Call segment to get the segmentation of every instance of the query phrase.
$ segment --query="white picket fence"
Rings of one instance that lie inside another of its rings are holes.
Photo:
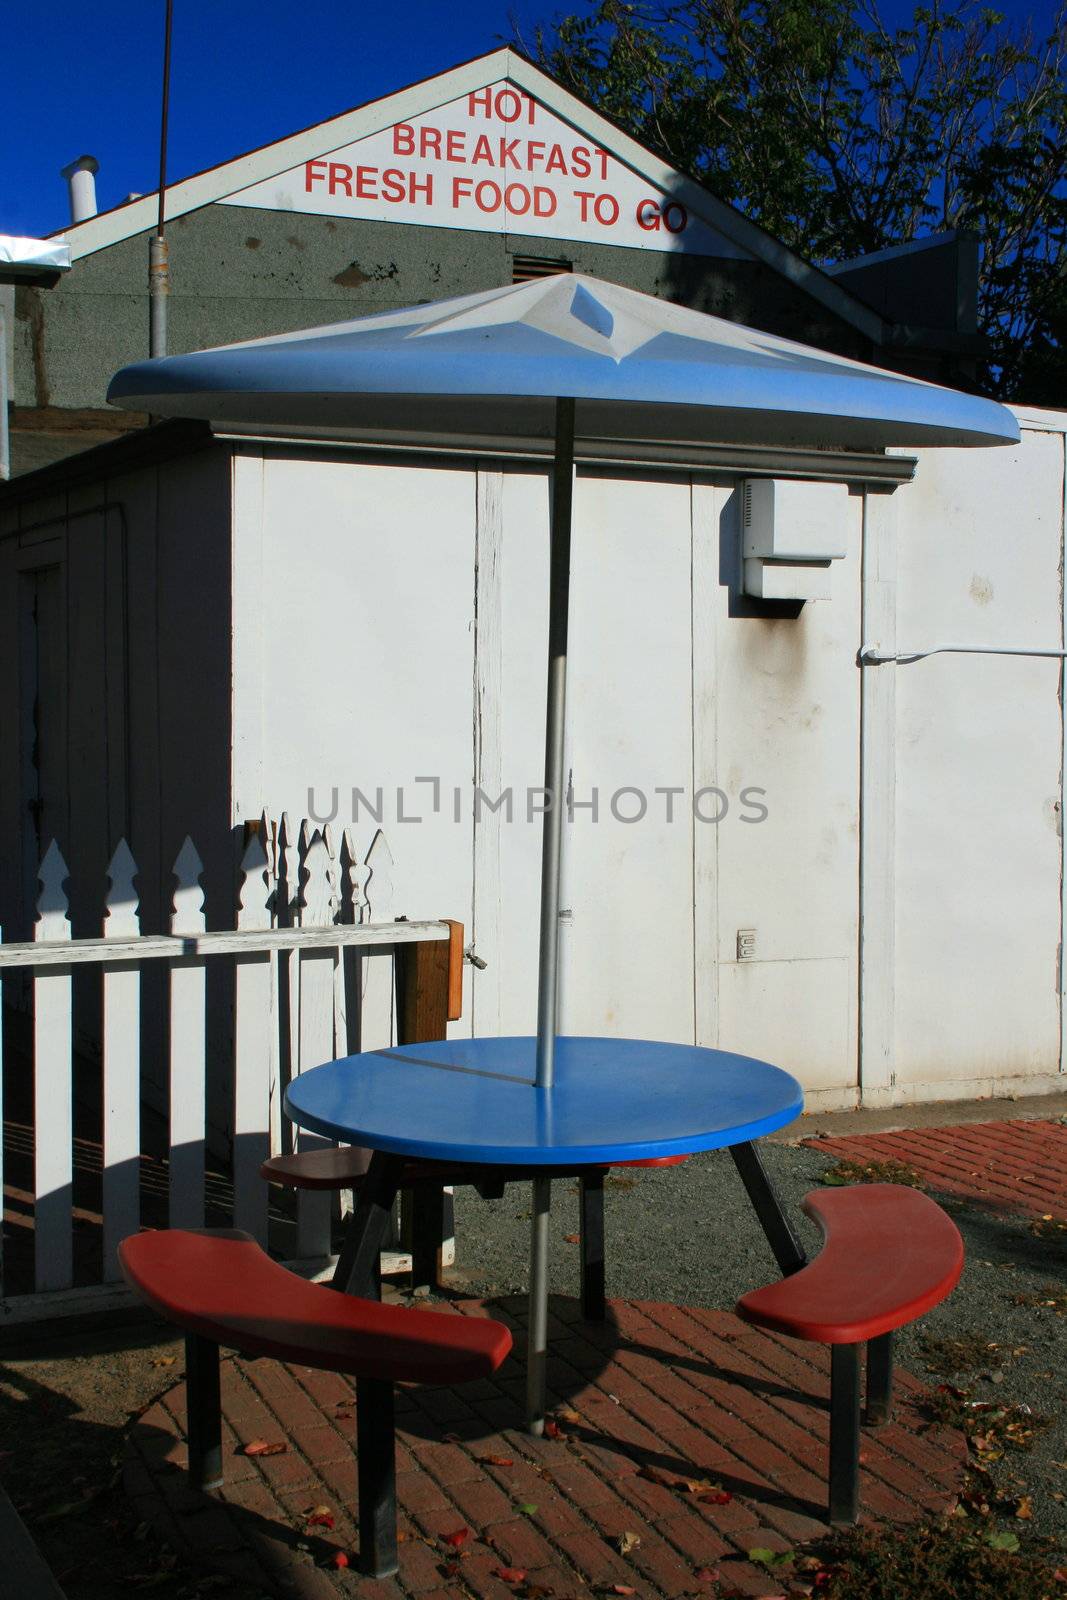
[[[449,937],[445,923],[395,921],[391,852],[381,831],[361,861],[346,830],[336,844],[329,831],[282,817],[277,826],[266,816],[243,853],[233,931],[205,932],[202,863],[188,837],[175,862],[170,934],[141,934],[136,883],[137,865],[123,840],[110,861],[101,938],[72,939],[68,912],[66,864],[54,842],[42,862],[33,942],[0,944],[0,974],[27,972],[32,998],[34,1295],[6,1295],[0,1256],[0,1320],[80,1308],[87,1295],[73,1290],[74,1060],[72,973],[79,964],[99,968],[102,985],[101,1045],[103,1286],[118,1284],[117,1245],[141,1225],[142,1082],[141,1037],[142,966],[165,962],[169,986],[168,1212],[171,1226],[202,1227],[205,1220],[208,1037],[207,962],[227,959],[233,970],[232,1055],[232,1223],[268,1243],[268,1188],[259,1175],[260,1164],[289,1138],[280,1099],[289,1076],[352,1049],[385,1047],[395,1040],[393,953],[397,944]],[[330,1253],[330,1194],[299,1195],[296,1256],[310,1261]],[[298,1149],[323,1142],[299,1133]]]

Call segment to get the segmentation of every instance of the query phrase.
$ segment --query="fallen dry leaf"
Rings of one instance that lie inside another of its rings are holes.
[[[151,1363],[153,1368],[163,1368],[175,1365],[178,1359],[176,1355],[171,1355],[153,1359]]]
[[[442,1541],[452,1548],[457,1549],[465,1543],[470,1538],[470,1528],[463,1526],[452,1532],[441,1535]]]
[[[242,1453],[249,1457],[256,1457],[271,1456],[286,1453],[288,1448],[287,1444],[282,1441],[271,1441],[256,1439],[245,1445]]]
[[[576,1244],[580,1243],[580,1234],[568,1234],[563,1236],[564,1238],[564,1242],[571,1244]]]
[[[626,1530],[617,1537],[616,1545],[620,1555],[625,1556],[640,1546],[641,1540],[638,1534],[630,1530]]]
[[[720,1575],[719,1569],[714,1569],[706,1567],[702,1567],[694,1572],[694,1577],[696,1581],[703,1583],[717,1583],[719,1579]]]
[[[309,1514],[306,1520],[306,1528],[321,1527],[332,1530],[335,1524],[334,1515],[326,1508],[316,1508],[316,1510]]]
[[[559,1407],[556,1413],[557,1417],[562,1421],[571,1425],[578,1425],[581,1421],[581,1416],[577,1411],[569,1407]]]
[[[480,1464],[507,1468],[513,1467],[514,1463],[513,1459],[501,1456],[489,1454],[476,1458]]]
[[[494,1575],[502,1581],[506,1583],[514,1584],[524,1582],[526,1575],[525,1569],[502,1567],[495,1570]]]
[[[349,1556],[343,1551],[339,1550],[334,1552],[330,1559],[330,1565],[337,1569],[346,1569],[349,1565]]]
[[[1032,1518],[1032,1500],[1030,1495],[1024,1495],[1019,1498],[1016,1506],[1015,1513],[1016,1518],[1022,1520],[1028,1520]]]
[[[564,1439],[566,1436],[556,1421],[551,1418],[547,1418],[544,1423],[544,1433],[547,1438],[555,1440]]]

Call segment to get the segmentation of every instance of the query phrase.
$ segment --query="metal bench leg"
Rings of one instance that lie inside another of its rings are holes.
[[[380,1299],[380,1251],[391,1217],[402,1168],[402,1159],[382,1152],[375,1152],[360,1188],[355,1212],[348,1222],[343,1244],[330,1286],[343,1292],[370,1299]]]
[[[391,1381],[358,1377],[356,1384],[357,1412],[357,1456],[360,1565],[363,1572],[372,1577],[384,1578],[398,1571],[396,1513],[394,1408],[394,1391]]]
[[[440,1288],[442,1268],[441,1260],[445,1213],[445,1197],[443,1187],[434,1185],[415,1189],[412,1196],[411,1250],[412,1256],[412,1290],[427,1288],[432,1291]]]
[[[869,1341],[867,1349],[866,1422],[868,1426],[876,1426],[888,1421],[892,1399],[893,1369],[893,1330]]]
[[[829,1492],[829,1520],[831,1524],[853,1524],[859,1519],[859,1486],[858,1482],[860,1407],[860,1345],[833,1344],[831,1348],[831,1402]]]
[[[598,1171],[580,1177],[581,1307],[583,1317],[588,1320],[604,1320],[606,1314],[605,1287],[604,1172]]]
[[[221,1438],[221,1423],[219,1349],[217,1344],[197,1334],[187,1333],[185,1339],[188,1454],[188,1469],[190,1481],[194,1488],[205,1490],[219,1487],[223,1481]]]
[[[788,1276],[806,1266],[806,1256],[797,1236],[780,1203],[764,1167],[761,1155],[755,1144],[744,1142],[730,1147],[730,1154],[783,1276]]]

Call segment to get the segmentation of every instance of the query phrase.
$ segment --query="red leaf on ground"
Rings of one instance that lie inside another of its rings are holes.
[[[513,1467],[514,1463],[513,1459],[501,1456],[489,1454],[477,1458],[479,1464],[501,1467]]]
[[[545,1420],[544,1427],[544,1435],[550,1439],[556,1440],[565,1438],[566,1436],[557,1422],[550,1418]]]
[[[457,1549],[465,1543],[470,1536],[470,1531],[468,1527],[464,1526],[452,1532],[441,1535],[442,1541],[452,1548]]]
[[[716,1490],[702,1491],[697,1494],[696,1498],[704,1502],[717,1505],[724,1505],[732,1502],[733,1496],[731,1492],[721,1489]]]
[[[271,1456],[287,1452],[288,1447],[286,1443],[281,1441],[268,1441],[260,1439],[256,1439],[244,1446],[243,1454],[248,1457],[254,1457]]]
[[[525,1569],[503,1567],[495,1570],[494,1576],[506,1583],[514,1584],[524,1582],[526,1575]]]
[[[720,1575],[719,1570],[705,1567],[696,1570],[694,1574],[695,1579],[702,1583],[711,1583],[718,1582]]]
[[[309,1528],[321,1526],[329,1530],[333,1530],[335,1523],[335,1519],[332,1513],[328,1512],[316,1511],[308,1517],[306,1525]]]
[[[616,1583],[611,1586],[611,1592],[617,1595],[626,1596],[631,1596],[635,1594],[635,1589],[631,1586],[619,1583]]]
[[[349,1556],[343,1551],[339,1550],[334,1552],[330,1560],[330,1565],[337,1569],[346,1569],[349,1565]]]
[[[564,1242],[571,1244],[576,1244],[580,1242],[580,1234],[569,1234],[564,1236]]]

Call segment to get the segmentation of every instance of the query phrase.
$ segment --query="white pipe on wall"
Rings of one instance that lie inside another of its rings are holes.
[[[1061,659],[1067,659],[1067,649],[1055,648],[1038,648],[1010,646],[991,646],[944,643],[922,649],[888,654],[882,653],[872,646],[862,646],[858,658],[860,666],[895,663],[912,663],[940,653],[960,653],[986,655],[1001,655]]]

